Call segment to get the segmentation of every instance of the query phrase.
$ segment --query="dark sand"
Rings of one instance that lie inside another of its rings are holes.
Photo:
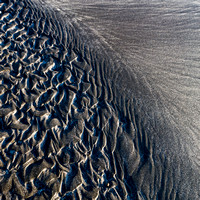
[[[34,200],[86,199],[157,200],[200,200],[200,194],[200,157],[199,144],[200,140],[199,105],[200,92],[199,51],[200,32],[199,26],[200,18],[199,14],[200,8],[197,1],[187,2],[171,1],[167,3],[158,0],[154,1],[99,1],[67,0],[63,1],[15,0],[6,1],[0,0],[0,161],[0,199],[13,200],[23,199]]]

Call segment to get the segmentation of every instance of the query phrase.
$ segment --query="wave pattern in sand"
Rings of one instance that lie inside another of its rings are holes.
[[[108,81],[104,81],[103,72],[104,61],[97,64],[91,55],[84,55],[69,42],[66,34],[56,18],[49,18],[46,13],[38,9],[36,5],[26,1],[9,1],[9,3],[2,3],[0,8],[1,48],[0,63],[1,69],[0,73],[1,79],[0,113],[1,127],[1,150],[0,157],[1,173],[0,190],[3,198],[26,199],[33,197],[37,199],[58,199],[62,197],[66,199],[74,198],[81,199],[94,199],[101,197],[120,199],[125,199],[127,195],[127,189],[123,181],[124,177],[123,165],[119,163],[120,159],[129,160],[133,158],[137,161],[139,157],[135,152],[133,143],[130,135],[121,133],[125,130],[134,135],[134,124],[120,121],[112,105],[113,100],[112,91]],[[126,148],[130,148],[131,154],[120,156]],[[116,142],[120,136],[122,142]],[[118,144],[120,151],[115,151]],[[128,167],[130,174],[132,169]]]
[[[0,92],[0,185],[1,199],[146,199],[179,199],[169,162],[164,155],[155,162],[152,155],[152,144],[148,138],[148,128],[144,127],[135,112],[135,101],[122,96],[113,85],[111,78],[116,79],[120,72],[112,73],[109,59],[101,57],[80,42],[72,26],[65,27],[62,17],[56,12],[37,3],[26,0],[11,1],[1,1],[0,8],[0,75],[1,79]]]

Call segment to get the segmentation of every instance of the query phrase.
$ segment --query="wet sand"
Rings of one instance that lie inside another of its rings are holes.
[[[50,199],[55,200],[62,199],[139,199],[171,199],[199,199],[199,138],[198,107],[199,89],[197,51],[198,41],[194,44],[186,45],[198,38],[191,27],[184,24],[190,16],[185,14],[185,18],[181,21],[180,15],[188,5],[184,4],[180,7],[175,3],[170,4],[162,9],[160,2],[149,4],[133,2],[112,1],[96,3],[95,1],[88,2],[76,1],[47,1],[12,0],[0,2],[0,75],[1,79],[0,94],[0,199]],[[167,25],[162,25],[155,21],[154,12],[164,20]],[[182,39],[177,35],[180,30],[178,22],[183,24],[181,35],[186,43],[178,45]],[[173,12],[177,14],[172,21],[167,23],[168,15],[173,16]],[[145,12],[147,17],[138,25]],[[131,17],[133,10],[138,19]],[[198,19],[193,21],[194,29]],[[171,32],[167,27],[168,23],[172,28]],[[158,25],[153,30],[152,24]],[[116,16],[121,15],[121,21]],[[124,21],[130,24],[123,25]],[[175,34],[179,39],[174,39]],[[173,48],[169,48],[173,43]]]

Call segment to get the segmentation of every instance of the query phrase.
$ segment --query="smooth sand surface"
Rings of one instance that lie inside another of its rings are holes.
[[[36,200],[85,199],[154,200],[200,200],[200,194],[200,155],[200,126],[199,117],[200,107],[199,103],[200,95],[199,40],[200,4],[196,1],[173,1],[165,2],[157,0],[151,2],[146,0],[141,1],[103,0],[60,0],[56,1],[50,0],[0,0],[0,138],[0,199],[13,200],[21,199]]]

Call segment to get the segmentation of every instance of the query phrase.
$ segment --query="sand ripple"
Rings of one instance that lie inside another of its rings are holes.
[[[108,69],[110,64],[106,58],[98,56],[80,42],[72,27],[66,27],[58,13],[54,11],[27,0],[10,1],[0,1],[0,109],[0,187],[1,199],[147,199],[164,199],[165,191],[160,188],[167,188],[170,199],[176,199],[176,193],[172,179],[164,179],[169,173],[169,164],[165,157],[158,158],[160,163],[155,164],[152,155],[152,145],[147,136],[147,131],[142,127],[135,110],[134,100],[129,100],[119,95],[110,78],[117,79],[119,72],[111,74],[112,70]],[[148,184],[149,179],[154,180],[152,185]],[[163,162],[165,166],[163,171]]]

